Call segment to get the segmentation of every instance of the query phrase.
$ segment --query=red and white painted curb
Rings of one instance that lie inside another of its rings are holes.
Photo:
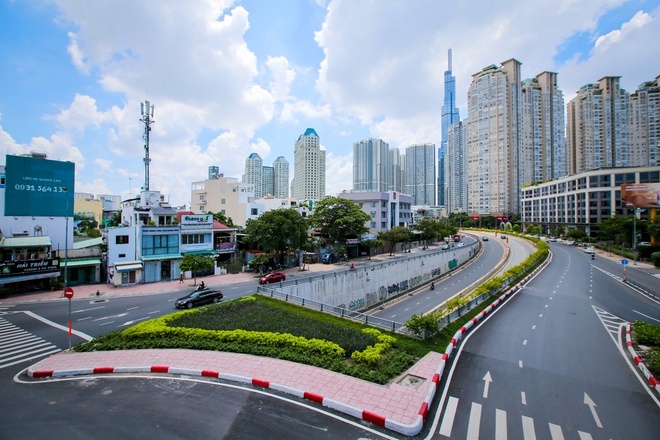
[[[644,375],[648,381],[651,387],[655,389],[660,394],[660,384],[658,381],[650,372],[634,349],[633,344],[631,338],[631,324],[629,321],[626,325],[626,344],[629,352],[637,366]]]
[[[454,336],[442,356],[442,360],[431,379],[432,383],[428,390],[415,418],[412,423],[404,423],[333,399],[285,385],[274,383],[267,380],[209,370],[202,370],[171,367],[163,365],[114,367],[110,366],[104,366],[92,368],[60,370],[45,370],[27,371],[28,376],[35,378],[61,377],[68,376],[117,373],[155,373],[205,377],[243,383],[278,391],[300,398],[306,399],[351,416],[408,436],[414,436],[420,432],[427,417],[430,406],[436,392],[439,388],[440,380],[452,352],[463,335],[500,304],[508,297],[519,291],[522,286],[545,266],[550,259],[546,259],[546,263],[542,264],[530,275],[503,294],[475,317],[464,325]]]

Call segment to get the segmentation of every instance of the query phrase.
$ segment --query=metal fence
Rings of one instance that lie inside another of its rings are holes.
[[[296,304],[300,306],[327,313],[343,318],[366,324],[389,331],[410,335],[410,333],[403,323],[396,322],[378,317],[371,316],[364,313],[352,311],[342,307],[339,307],[293,295],[286,294],[270,288],[259,286],[256,293]]]

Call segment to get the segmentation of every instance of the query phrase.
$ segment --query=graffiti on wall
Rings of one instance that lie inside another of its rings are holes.
[[[458,261],[457,259],[453,259],[448,262],[448,266],[450,270],[451,270],[455,269],[458,265]]]

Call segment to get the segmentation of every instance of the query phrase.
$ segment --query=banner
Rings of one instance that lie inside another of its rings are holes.
[[[660,183],[648,183],[646,184],[623,184],[621,187],[621,198],[628,205],[633,206],[636,208],[660,208]]]

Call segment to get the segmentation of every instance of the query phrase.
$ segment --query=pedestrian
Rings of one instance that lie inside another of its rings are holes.
[[[182,271],[180,274],[180,284],[183,283],[184,283],[184,274]]]

